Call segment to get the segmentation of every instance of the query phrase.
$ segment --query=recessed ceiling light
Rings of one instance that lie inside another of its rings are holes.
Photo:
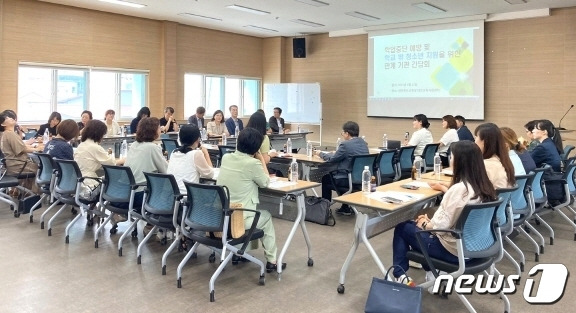
[[[366,14],[356,11],[352,11],[354,12],[346,12],[345,14],[350,16],[365,20],[369,21],[373,21],[380,20],[380,18]]]
[[[289,20],[292,22],[308,26],[315,27],[320,27],[325,26],[325,25],[309,21],[300,19],[296,19],[292,20]]]
[[[137,8],[142,8],[146,7],[146,5],[120,0],[100,0],[98,1],[104,2],[121,5]]]
[[[295,0],[295,1],[303,3],[314,6],[318,7],[322,6],[326,6],[330,4],[322,1],[314,0]]]
[[[503,0],[506,2],[512,5],[519,4],[524,4],[528,1],[524,0]]]
[[[261,31],[274,32],[279,32],[276,30],[267,28],[253,25],[247,25],[243,27],[247,28]]]
[[[424,3],[417,3],[412,5],[414,6],[432,13],[443,13],[447,11],[441,8],[426,2],[422,2]]]
[[[232,9],[233,9],[245,12],[261,15],[266,15],[271,13],[266,11],[265,11],[247,7],[233,4],[235,5],[230,5],[226,7]]]
[[[218,21],[222,21],[222,19],[218,18],[201,15],[190,13],[179,13],[178,15],[186,17],[199,18],[214,20]]]

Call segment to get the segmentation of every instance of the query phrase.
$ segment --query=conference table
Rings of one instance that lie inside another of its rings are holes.
[[[345,276],[360,243],[364,244],[383,275],[386,275],[386,268],[370,243],[369,239],[395,227],[398,223],[413,219],[419,210],[435,205],[436,197],[443,193],[425,186],[431,181],[450,182],[449,177],[442,174],[436,178],[433,173],[424,173],[421,180],[406,179],[377,187],[376,191],[368,194],[357,192],[337,197],[332,200],[351,206],[357,215],[354,227],[354,238],[352,246],[342,267],[339,280],[338,293],[344,293]],[[402,185],[410,185],[418,187],[418,190],[405,189]],[[362,212],[358,209],[366,209],[376,213],[375,215]]]
[[[284,147],[289,137],[291,139],[292,149],[305,149],[307,141],[305,135],[313,133],[307,131],[305,132],[291,132],[283,134],[268,134],[268,135],[272,149],[279,151],[284,150]]]

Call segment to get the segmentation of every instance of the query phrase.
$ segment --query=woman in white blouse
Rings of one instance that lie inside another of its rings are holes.
[[[212,119],[207,125],[207,131],[209,136],[220,136],[225,133],[228,137],[230,135],[224,122],[224,116],[222,111],[220,110],[216,110],[213,115]]]
[[[442,127],[447,130],[439,141],[439,145],[438,152],[442,160],[443,167],[449,164],[447,151],[452,143],[459,141],[457,130],[457,124],[455,118],[451,115],[445,115],[442,119]]]
[[[110,109],[105,112],[105,123],[107,127],[107,131],[106,135],[108,136],[112,136],[119,135],[120,133],[120,127],[118,123],[114,120],[115,115],[115,111],[111,109]]]
[[[192,124],[182,126],[179,131],[179,138],[182,145],[172,153],[168,166],[167,173],[172,174],[175,178],[182,194],[188,193],[184,185],[184,181],[199,183],[200,177],[207,178],[213,178],[214,174],[214,170],[210,158],[208,151],[205,147],[200,147],[200,131],[196,125]]]
[[[413,119],[413,128],[417,130],[413,134],[409,141],[405,140],[405,146],[416,146],[414,153],[415,156],[421,156],[426,145],[433,143],[433,138],[431,132],[427,129],[430,125],[427,118],[425,114],[416,114]]]

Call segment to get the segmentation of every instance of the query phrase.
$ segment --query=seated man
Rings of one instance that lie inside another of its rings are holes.
[[[348,121],[343,126],[342,136],[344,140],[335,152],[328,153],[319,151],[315,153],[327,162],[333,163],[337,163],[337,170],[351,170],[351,162],[352,156],[359,155],[369,154],[369,150],[366,142],[361,138],[359,138],[359,126],[356,122]],[[330,174],[325,175],[322,179],[322,198],[331,200],[332,194],[332,189],[342,193],[349,189],[349,183],[347,174],[343,171],[337,173],[334,178],[336,186],[333,185]],[[344,215],[351,215],[355,212],[347,205],[342,205],[342,207],[335,212]]]
[[[275,107],[273,112],[274,112],[273,116],[269,118],[269,124],[272,131],[272,133],[284,133],[286,132],[284,119],[281,117],[282,111],[282,109],[278,107]]]
[[[238,118],[238,107],[235,105],[230,105],[229,109],[231,116],[231,117],[226,120],[225,124],[229,134],[232,136],[238,136],[235,131],[236,127],[238,127],[239,131],[242,131],[244,127],[243,124],[242,120]]]
[[[196,113],[188,118],[188,124],[192,124],[197,126],[199,130],[202,130],[205,126],[204,127],[204,122],[205,108],[201,106],[200,106],[196,109]]]
[[[237,150],[233,153],[225,154],[222,159],[220,170],[217,180],[217,184],[227,186],[230,193],[230,203],[240,203],[244,209],[256,210],[259,199],[258,188],[267,186],[269,182],[269,177],[267,168],[262,155],[260,154],[259,149],[264,138],[262,134],[257,130],[253,128],[247,128],[241,131],[237,139]],[[263,210],[258,221],[257,228],[262,229],[264,234],[261,240],[267,262],[266,267],[268,273],[272,272],[277,270],[276,259],[277,261],[277,247],[275,239],[275,232],[271,215],[268,211]],[[244,223],[246,228],[251,227],[255,213],[244,211]],[[287,264],[282,263],[282,270]]]

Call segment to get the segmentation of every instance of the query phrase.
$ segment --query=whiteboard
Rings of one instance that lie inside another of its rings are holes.
[[[285,83],[283,84],[264,84],[264,100],[263,109],[268,117],[273,116],[273,111],[274,107],[280,107],[282,110],[282,116],[287,123],[321,124],[321,112],[320,83]]]

